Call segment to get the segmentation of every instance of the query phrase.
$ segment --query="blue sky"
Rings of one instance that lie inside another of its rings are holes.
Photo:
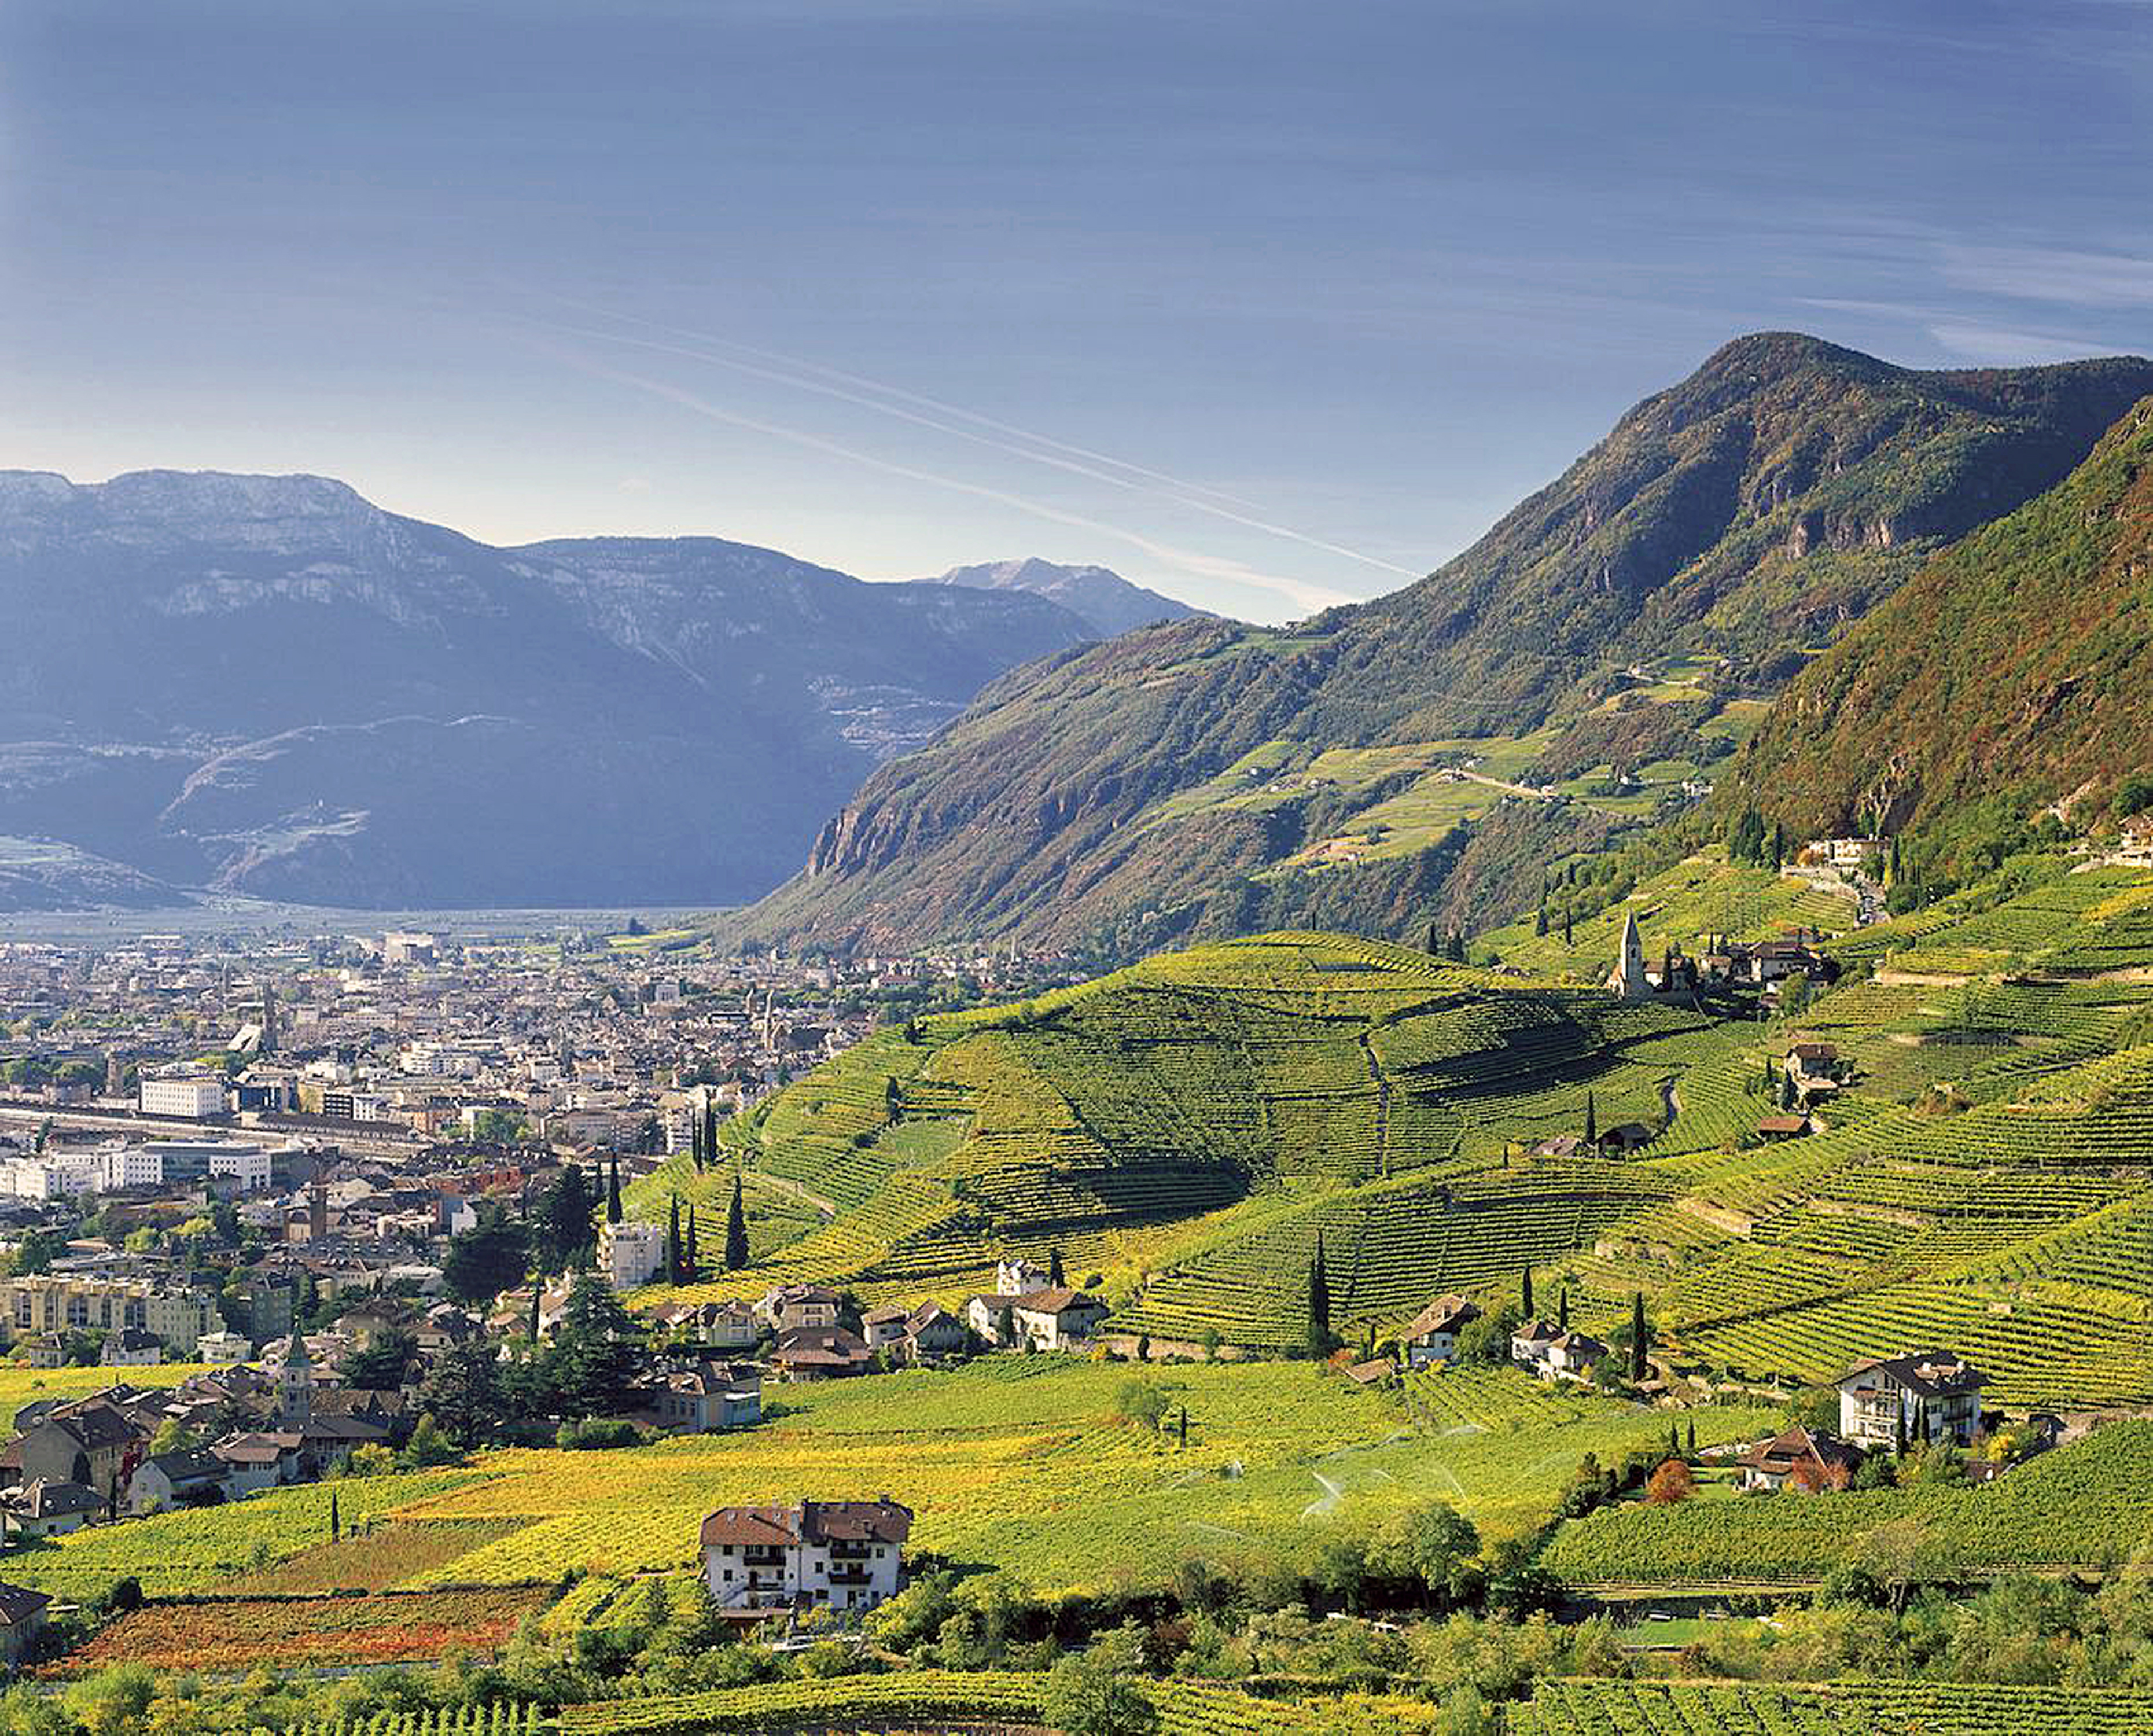
[[[1509,0],[1300,5],[972,0],[476,0],[333,6],[318,0],[10,0],[0,28],[0,463],[92,478],[145,466],[328,472],[389,507],[502,542],[586,532],[709,532],[767,544],[874,578],[1029,552],[1098,563],[1214,608],[1270,619],[1389,589],[1439,563],[1599,436],[1618,413],[1743,330],[1799,328],[1916,366],[1975,366],[2153,348],[2153,5],[2124,0],[1927,5],[1560,4]]]

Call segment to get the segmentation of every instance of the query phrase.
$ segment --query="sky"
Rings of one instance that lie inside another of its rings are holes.
[[[1026,554],[1102,564],[1204,608],[1271,621],[1395,588],[1451,556],[1601,436],[1621,411],[1744,331],[1799,328],[1913,366],[1963,368],[2153,348],[2153,4],[2143,0],[1787,5],[1231,0],[10,0],[0,11],[0,464],[93,480],[143,466],[328,473],[388,507],[502,543],[575,534],[719,534],[880,579]]]

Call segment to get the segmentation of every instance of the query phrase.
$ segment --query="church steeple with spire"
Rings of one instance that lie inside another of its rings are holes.
[[[1641,938],[1634,912],[1626,914],[1620,959],[1606,980],[1607,990],[1628,1000],[1639,1000],[1652,998],[1652,989],[1645,970]]]
[[[279,1392],[278,1420],[286,1428],[302,1428],[311,1420],[313,1371],[312,1359],[301,1331],[296,1326],[287,1343],[281,1347],[272,1362],[272,1370],[277,1376]]]

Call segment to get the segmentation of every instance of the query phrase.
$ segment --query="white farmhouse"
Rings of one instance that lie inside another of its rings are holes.
[[[1981,1428],[1981,1391],[1988,1378],[1955,1353],[1932,1348],[1887,1359],[1868,1359],[1858,1363],[1835,1382],[1840,1394],[1840,1434],[1847,1440],[1890,1446],[1932,1442],[1970,1445]]]
[[[1020,1257],[997,1262],[996,1295],[1011,1297],[1030,1294],[1047,1288],[1050,1283],[1050,1274],[1031,1261]]]
[[[700,1534],[706,1584],[720,1608],[735,1611],[808,1609],[866,1610],[893,1596],[901,1584],[901,1552],[914,1520],[911,1510],[883,1497],[873,1502],[803,1502],[795,1506],[728,1507],[705,1519]]]
[[[1448,1362],[1455,1355],[1458,1334],[1482,1313],[1478,1307],[1461,1296],[1450,1294],[1435,1298],[1406,1328],[1404,1336],[1408,1362],[1414,1370]]]

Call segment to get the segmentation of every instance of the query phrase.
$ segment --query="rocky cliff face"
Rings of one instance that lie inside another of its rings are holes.
[[[381,510],[329,479],[147,472],[84,487],[41,472],[0,474],[0,833],[52,837],[170,882],[356,905],[739,901],[769,888],[805,852],[818,823],[882,758],[919,746],[998,673],[1090,636],[1087,624],[1043,598],[921,585],[872,585],[772,552],[710,539],[608,539],[500,549]]]

